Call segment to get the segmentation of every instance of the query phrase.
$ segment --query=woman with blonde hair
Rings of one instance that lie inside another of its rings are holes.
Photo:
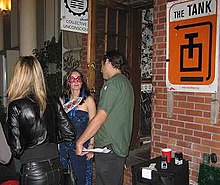
[[[21,163],[20,176],[20,181],[21,185],[46,185],[48,184],[59,185],[63,184],[63,176],[61,164],[59,163],[58,154],[57,143],[63,141],[73,141],[75,138],[75,129],[69,120],[61,105],[56,101],[47,95],[44,79],[43,71],[37,59],[32,56],[25,56],[18,59],[14,67],[13,76],[8,89],[8,97],[9,101],[7,117],[7,122],[9,126],[9,144],[13,155],[20,158]]]

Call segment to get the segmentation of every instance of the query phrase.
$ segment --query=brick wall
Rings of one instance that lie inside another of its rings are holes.
[[[211,108],[212,98],[210,94],[206,93],[174,92],[173,118],[168,118],[167,111],[167,100],[166,77],[165,57],[166,53],[166,0],[154,0],[154,43],[153,72],[153,80],[154,90],[152,118],[152,147],[151,156],[153,157],[161,155],[161,149],[166,147],[170,148],[174,151],[182,151],[185,158],[189,159],[190,169],[190,180],[196,182],[198,181],[198,174],[199,164],[202,160],[203,153],[211,153],[213,152],[217,154],[219,160],[220,152],[220,122],[218,119],[218,123],[212,123],[210,118],[211,114]]]

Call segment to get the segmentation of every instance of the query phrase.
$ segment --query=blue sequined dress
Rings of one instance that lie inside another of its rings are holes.
[[[75,141],[73,142],[68,142],[60,143],[59,146],[59,158],[64,168],[67,168],[67,155],[69,155],[71,161],[72,167],[77,177],[77,185],[92,185],[92,159],[88,160],[86,160],[86,155],[84,156],[77,156],[75,153],[75,143],[81,134],[83,133],[87,126],[89,120],[88,113],[88,112],[80,110],[73,110],[69,112],[68,113],[68,117],[69,116],[77,131],[77,136]],[[88,147],[89,142],[84,143],[84,147]]]

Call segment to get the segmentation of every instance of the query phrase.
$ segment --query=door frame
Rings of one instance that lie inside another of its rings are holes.
[[[138,3],[137,7],[135,4],[130,5],[122,6],[118,4],[108,2],[107,4],[103,3],[104,4],[110,6],[116,7],[118,9],[125,9],[128,13],[128,22],[126,30],[128,36],[127,45],[127,58],[130,69],[130,80],[134,89],[135,99],[134,117],[133,126],[132,138],[131,142],[130,149],[131,150],[141,147],[139,132],[141,121],[141,104],[140,106],[141,100],[141,67],[140,69],[141,61],[141,50],[142,18],[142,10],[146,9],[153,6],[153,2],[152,0],[148,2]],[[91,32],[88,38],[88,48],[95,48],[95,36],[96,27],[93,21],[95,22],[94,17],[96,17],[96,11],[98,11],[96,7],[98,3],[90,3],[90,14],[92,18],[88,20],[91,21],[89,32]],[[95,59],[96,54],[94,49],[88,49],[88,65],[90,70],[88,71],[89,79],[89,86],[91,87],[98,86],[95,83],[95,73],[93,63]]]

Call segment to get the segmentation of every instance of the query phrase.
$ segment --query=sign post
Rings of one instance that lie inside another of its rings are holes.
[[[167,59],[166,66],[166,82],[168,90],[173,91],[198,92],[204,92],[213,93],[217,92],[218,84],[219,42],[219,4],[218,0],[193,0],[187,1],[183,1],[167,2],[167,51],[166,55]]]

